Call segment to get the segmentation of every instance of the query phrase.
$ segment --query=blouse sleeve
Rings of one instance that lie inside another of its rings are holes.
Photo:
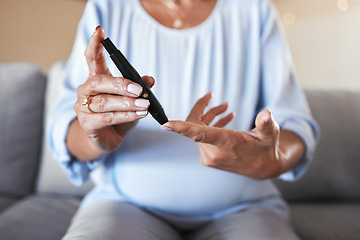
[[[268,1],[262,1],[263,5],[261,8],[262,24],[260,40],[261,48],[261,93],[260,110],[265,109],[269,109],[272,111],[274,118],[278,123],[280,128],[293,132],[301,138],[305,146],[305,153],[302,158],[295,167],[279,176],[279,178],[288,181],[292,181],[298,179],[306,170],[314,155],[319,136],[319,129],[317,124],[312,117],[305,95],[301,88],[297,82],[293,65],[290,53],[282,26],[274,6]]]
[[[92,162],[87,163],[81,162],[74,158],[69,152],[66,145],[66,138],[68,129],[71,122],[76,118],[76,114],[73,108],[73,106],[77,99],[77,87],[86,81],[89,73],[84,53],[90,39],[90,37],[98,25],[102,25],[100,11],[101,13],[101,6],[95,1],[89,0],[85,8],[82,17],[79,23],[73,48],[65,70],[64,78],[60,90],[60,96],[55,106],[51,111],[47,127],[47,136],[54,156],[64,169],[71,182],[76,185],[82,185],[89,177],[90,172],[99,164],[103,161],[102,159]]]

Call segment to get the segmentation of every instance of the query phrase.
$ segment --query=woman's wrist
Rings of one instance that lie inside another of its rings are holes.
[[[97,159],[106,154],[107,152],[102,150],[96,146],[94,142],[82,129],[78,121],[78,119],[75,119],[70,125],[68,130],[66,144],[69,151],[71,155],[73,155],[77,159],[84,162],[89,162]]]

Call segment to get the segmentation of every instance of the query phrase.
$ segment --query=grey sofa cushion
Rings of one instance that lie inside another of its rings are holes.
[[[0,64],[0,149],[0,193],[7,193],[20,196],[30,193],[33,189],[38,166],[38,161],[40,156],[43,116],[43,103],[46,78],[43,72],[35,65],[24,63],[14,63],[12,64]]]
[[[43,193],[64,194],[78,196],[82,196],[90,190],[93,186],[91,181],[88,181],[87,183],[80,187],[75,186],[71,184],[60,165],[55,159],[54,159],[47,140],[45,136],[43,139],[43,146],[38,180],[37,184],[36,189],[38,193]],[[53,65],[49,71],[46,89],[45,102],[45,109],[44,113],[46,123],[51,111],[57,101],[60,95],[60,91],[64,73],[65,63],[64,61],[58,61]]]
[[[302,240],[360,240],[360,223],[359,219],[360,213],[360,203],[323,203],[291,204],[292,220],[297,232]]]
[[[306,94],[315,119],[318,121],[321,131],[321,137],[314,160],[312,164],[302,179],[294,183],[289,183],[276,180],[277,183],[286,199],[294,201],[304,200],[308,201],[315,200],[360,200],[360,193],[359,189],[360,183],[360,96],[359,92],[344,91],[336,90],[313,90],[307,89]]]
[[[14,197],[1,194],[0,195],[0,214],[2,210],[5,209],[9,206],[14,203],[19,199],[15,197]]]
[[[80,200],[75,198],[71,198],[56,196],[51,196],[31,195],[11,206],[0,215],[0,235],[2,240],[26,239],[27,240],[52,240],[61,239],[68,227],[73,216],[78,208]]]

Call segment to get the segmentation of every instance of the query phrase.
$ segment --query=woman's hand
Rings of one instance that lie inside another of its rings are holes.
[[[257,115],[255,122],[256,127],[252,130],[243,132],[223,128],[233,119],[234,115],[230,114],[225,117],[220,119],[215,125],[209,126],[216,116],[226,111],[227,104],[221,105],[210,110],[204,114],[204,111],[211,99],[211,94],[207,94],[196,103],[186,121],[171,121],[162,126],[163,129],[175,132],[190,138],[198,143],[201,159],[203,165],[219,169],[244,175],[256,179],[263,179],[276,176],[288,170],[296,164],[302,157],[304,150],[304,145],[298,136],[288,131],[280,130],[278,125],[269,110],[264,110]]]
[[[105,38],[105,34],[103,28],[98,26],[91,38],[88,46],[85,52],[86,61],[89,68],[89,76],[86,82],[78,87],[77,94],[78,99],[74,106],[78,118],[71,124],[68,135],[67,144],[70,152],[81,160],[91,160],[96,158],[107,152],[115,150],[121,143],[127,132],[136,125],[137,120],[145,117],[148,113],[149,101],[138,97],[142,92],[142,87],[138,84],[124,78],[118,78],[112,77],[107,66],[102,44],[101,43]],[[151,87],[154,83],[154,78],[146,76],[142,79]],[[80,136],[83,141],[78,141]]]

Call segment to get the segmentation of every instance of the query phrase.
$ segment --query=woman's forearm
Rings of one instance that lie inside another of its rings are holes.
[[[282,155],[281,162],[282,165],[281,170],[282,168],[281,173],[283,173],[289,170],[295,166],[300,160],[303,156],[305,151],[305,147],[303,141],[294,133],[290,131],[284,130],[280,130],[279,148]]]
[[[102,156],[105,152],[97,148],[91,140],[86,134],[81,127],[78,121],[78,119],[75,119],[70,125],[68,130],[66,143],[68,148],[69,152],[79,160],[84,162],[91,161],[98,158]]]

